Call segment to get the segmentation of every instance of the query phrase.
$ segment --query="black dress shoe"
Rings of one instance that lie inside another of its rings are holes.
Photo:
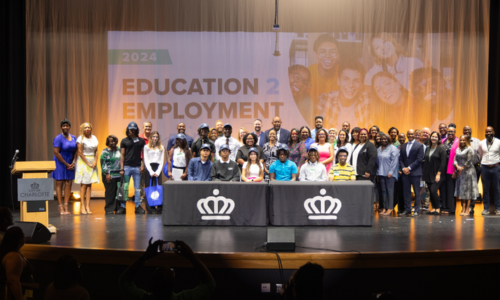
[[[140,206],[138,206],[137,208],[136,206],[135,213],[136,214],[145,214],[145,210]]]
[[[121,207],[116,211],[116,214],[126,214],[126,209]]]
[[[106,215],[114,214],[114,211],[108,211],[110,212],[106,212]]]
[[[415,217],[419,216],[419,212],[414,212],[413,215],[413,217]]]
[[[410,216],[413,214],[410,212],[405,211],[405,212],[400,215],[405,216]]]

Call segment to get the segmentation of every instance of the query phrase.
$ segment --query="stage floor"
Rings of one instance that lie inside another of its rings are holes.
[[[423,214],[417,217],[374,216],[373,227],[295,227],[296,245],[296,253],[313,253],[326,251],[302,248],[306,247],[367,253],[449,251],[500,249],[500,215],[481,216],[482,203],[479,203],[474,216],[433,216]],[[104,215],[104,200],[91,200],[92,215],[80,215],[80,201],[69,202],[73,215],[59,216],[57,201],[49,201],[49,220],[58,230],[47,245],[89,249],[128,250],[131,251],[144,250],[150,237],[166,240],[182,240],[189,244],[195,252],[208,253],[224,253],[257,252],[256,248],[262,246],[266,239],[266,227],[233,227],[175,226],[162,226],[161,215],[135,215],[132,201],[127,202],[127,215]],[[14,216],[15,220],[19,220],[19,212],[15,211]],[[460,209],[460,203],[457,203],[457,213]]]

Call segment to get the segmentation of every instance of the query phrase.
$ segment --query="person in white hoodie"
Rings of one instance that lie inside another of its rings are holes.
[[[311,145],[308,152],[308,159],[306,163],[302,166],[300,170],[299,181],[327,181],[327,172],[324,164],[319,162],[319,154],[318,149],[315,145]]]

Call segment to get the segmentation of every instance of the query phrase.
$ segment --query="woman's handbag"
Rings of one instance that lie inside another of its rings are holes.
[[[162,185],[158,185],[158,177],[154,177],[156,180],[156,184],[157,185],[153,186],[152,185],[153,176],[150,180],[150,186],[145,188],[145,192],[148,203],[150,207],[159,206],[163,204],[163,199],[162,194],[163,196],[163,190]]]
[[[128,195],[129,191],[128,190],[129,186],[129,182],[125,182],[124,176],[121,176],[121,181],[117,183],[118,189],[117,193],[116,200],[121,201],[126,201],[129,199]]]

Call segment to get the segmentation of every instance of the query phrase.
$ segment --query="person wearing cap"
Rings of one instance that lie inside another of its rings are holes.
[[[346,162],[349,156],[348,148],[344,147],[340,147],[337,151],[336,161],[339,163],[332,165],[329,171],[329,175],[328,180],[331,181],[356,181],[356,173],[353,167]]]
[[[315,145],[311,145],[308,152],[308,159],[306,163],[300,168],[300,172],[299,181],[327,181],[327,172],[323,163],[319,163],[319,154],[318,149]]]
[[[176,134],[176,143],[174,147],[169,151],[168,167],[168,177],[173,180],[178,181],[187,180],[187,167],[192,157],[191,149],[190,151],[185,134],[181,133]],[[173,176],[173,173],[180,174],[180,176]],[[175,172],[172,170],[181,170]]]
[[[120,175],[125,177],[124,178],[126,184],[130,181],[130,177],[133,177],[135,195],[134,200],[136,208],[135,211],[136,214],[144,214],[145,212],[141,206],[140,191],[141,174],[144,170],[144,166],[141,164],[142,160],[141,158],[144,146],[145,146],[145,140],[139,137],[139,129],[137,123],[133,122],[130,122],[127,127],[126,132],[127,137],[121,140],[120,147],[121,151],[120,166]],[[126,214],[125,201],[120,201],[120,207],[116,212],[116,214]]]
[[[224,136],[217,139],[215,143],[216,153],[216,159],[219,160],[221,159],[220,154],[220,150],[222,145],[225,144],[229,146],[230,150],[230,157],[229,155],[230,160],[235,161],[236,161],[236,156],[240,147],[238,140],[232,137],[231,138],[232,130],[232,126],[228,123],[224,125]]]
[[[279,160],[277,160],[271,165],[269,169],[270,177],[271,181],[296,181],[298,172],[296,164],[288,159],[289,154],[287,144],[280,144],[278,151],[278,156]]]
[[[182,123],[178,123],[177,128],[177,133],[169,137],[167,144],[167,151],[170,151],[176,144],[177,134],[182,133],[183,134],[184,134],[189,147],[191,148],[193,143],[193,138],[189,136],[185,133],[186,126],[185,124],[181,122]]]
[[[211,148],[209,144],[203,144],[200,148],[200,156],[195,158],[191,159],[188,165],[188,181],[211,181],[211,171],[212,163],[209,158],[211,152]]]
[[[216,150],[214,142],[208,137],[209,129],[210,131],[208,124],[204,123],[203,123],[199,126],[198,130],[198,134],[200,137],[194,142],[193,143],[191,147],[192,157],[199,157],[200,155],[201,146],[204,144],[208,144],[210,146],[210,150],[211,154],[209,159],[214,162],[215,152]]]
[[[229,156],[231,151],[229,145],[223,144],[221,146],[219,155],[221,159],[217,160],[211,167],[211,181],[240,181],[240,171],[236,162],[229,159]]]
[[[392,144],[391,137],[387,134],[381,131],[377,133],[380,137],[381,146],[377,150],[377,170],[376,174],[380,183],[381,189],[381,201],[383,204],[383,209],[380,215],[389,215],[392,213],[394,205],[394,189],[395,183],[398,179],[399,157],[399,151],[397,147]]]
[[[265,162],[264,161],[264,154],[263,150],[260,146],[256,145],[258,139],[256,134],[254,133],[247,133],[243,138],[243,146],[241,146],[238,150],[236,157],[236,161],[241,169],[243,165],[249,158],[249,152],[251,148],[255,148],[257,150],[258,160],[261,163]]]
[[[273,127],[265,132],[263,137],[262,135],[258,145],[264,148],[263,145],[267,143],[270,139],[269,134],[272,129],[276,132],[276,140],[281,144],[287,144],[289,139],[290,133],[289,131],[283,128],[281,128],[282,122],[280,117],[276,116],[275,118],[274,116],[272,123]]]
[[[262,163],[259,159],[259,150],[255,147],[253,147],[248,150],[248,160],[243,163],[242,170],[242,174],[241,179],[245,182],[262,182],[264,178],[264,168]]]

